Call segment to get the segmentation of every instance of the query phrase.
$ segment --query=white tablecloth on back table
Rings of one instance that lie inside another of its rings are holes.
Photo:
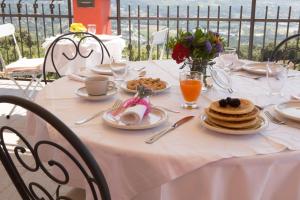
[[[288,150],[300,150],[300,131],[296,128],[271,124],[268,129],[259,134],[247,136],[232,136],[215,133],[201,127],[199,117],[205,107],[213,100],[228,96],[226,92],[216,87],[201,96],[198,102],[201,106],[199,110],[180,110],[181,114],[169,113],[169,122],[162,127],[141,131],[129,131],[116,129],[106,126],[99,118],[81,126],[75,126],[73,122],[84,116],[88,116],[98,110],[107,108],[112,104],[113,99],[101,102],[93,102],[83,101],[74,94],[75,89],[82,87],[83,83],[77,82],[62,78],[46,86],[37,96],[36,102],[48,109],[64,121],[87,146],[101,166],[107,179],[113,199],[173,200],[188,199],[283,199],[300,199],[299,191],[299,151],[292,152]],[[130,65],[139,66],[143,65],[147,67],[147,74],[152,77],[161,77],[172,85],[171,91],[151,97],[151,102],[155,105],[160,105],[178,110],[182,101],[177,79],[178,75],[178,67],[172,60],[155,62],[137,62]],[[267,89],[264,77],[260,81],[234,76],[233,81],[234,96],[240,96],[251,99],[255,103],[263,105],[269,102],[270,98],[265,95]],[[152,145],[145,144],[144,140],[154,133],[187,115],[196,115],[196,118],[168,134]],[[285,89],[286,95],[299,91],[300,85],[300,78],[292,78],[288,80],[290,86]],[[119,98],[130,98],[128,94],[121,92]],[[38,128],[31,133],[42,134]],[[75,181],[75,185],[80,186],[80,182]],[[290,96],[286,97],[277,101],[285,100]]]
[[[67,40],[62,40],[56,44],[54,51],[55,64],[59,71],[61,75],[65,75],[78,72],[84,68],[91,68],[97,66],[101,64],[101,51],[100,47],[98,43],[95,39],[88,38],[83,41],[80,46],[80,53],[85,56],[88,55],[91,50],[95,50],[94,51],[89,58],[83,58],[78,55],[75,60],[68,60],[61,54],[64,53],[71,58],[75,55],[76,50],[74,44]],[[125,40],[118,36],[114,36],[108,37],[108,35],[97,35],[100,39],[104,38],[103,43],[107,48],[111,56],[112,56],[116,59],[122,59],[122,52],[125,46]],[[48,49],[51,44],[57,37],[51,37],[46,39],[42,45],[44,49]],[[51,60],[51,53],[48,57],[47,62],[46,71],[51,72],[55,72]],[[104,54],[103,64],[106,64],[110,62],[105,50],[104,49]],[[76,39],[72,38],[76,41]]]

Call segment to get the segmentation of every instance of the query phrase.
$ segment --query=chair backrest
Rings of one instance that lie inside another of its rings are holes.
[[[60,73],[60,69],[62,69],[66,63],[75,60],[76,58],[89,59],[94,52],[97,51],[97,60],[101,64],[103,64],[104,59],[107,55],[110,59],[110,54],[107,48],[103,42],[98,37],[93,34],[86,32],[71,32],[61,35],[54,40],[47,49],[45,56],[43,67],[43,75],[45,83],[47,83],[47,79],[46,72],[48,71],[55,72],[60,77],[65,74]],[[63,49],[58,46],[64,43],[67,43],[74,48],[71,48]],[[86,42],[93,44],[92,46],[98,48],[96,49],[90,48],[85,46]],[[83,53],[82,48],[86,50],[88,49],[88,52]],[[65,61],[64,63],[61,61]],[[77,66],[72,66],[75,67]],[[71,49],[71,53],[70,50]]]
[[[14,184],[22,199],[41,199],[41,195],[47,199],[52,199],[53,194],[57,197],[53,199],[70,199],[64,197],[60,189],[68,184],[72,177],[79,177],[81,174],[87,186],[86,189],[90,189],[93,199],[111,200],[110,196],[109,189],[104,176],[100,168],[94,158],[85,146],[75,134],[61,121],[51,113],[40,106],[28,100],[16,96],[0,95],[0,104],[6,103],[19,106],[27,111],[27,115],[33,115],[44,123],[45,128],[51,128],[56,131],[51,138],[36,141],[27,129],[28,133],[22,128],[11,127],[12,123],[0,127],[0,158],[3,165]],[[35,178],[31,180],[24,179],[19,170],[29,170],[30,175],[35,174],[43,175],[43,178]],[[9,134],[14,134],[12,135],[20,140],[11,150],[11,144],[9,144]],[[46,147],[47,153],[52,152],[54,156],[46,158],[42,156],[41,149]],[[29,164],[23,157],[28,154],[32,155],[33,163]],[[46,183],[46,179],[51,181],[54,186],[49,187]],[[65,156],[61,160],[57,159],[57,154]],[[55,167],[60,173],[56,174],[52,171]],[[74,172],[74,168],[78,169],[75,174],[70,172]],[[72,166],[72,170],[68,167]],[[66,162],[69,162],[67,166]]]
[[[13,39],[15,46],[16,52],[17,50],[18,58],[21,59],[22,57],[18,44],[17,45],[17,41],[15,35],[15,28],[13,24],[9,23],[5,24],[0,25],[0,38],[6,37],[8,36],[12,36],[13,38]]]
[[[287,64],[291,64],[295,65],[292,67],[300,69],[300,33],[291,36],[287,38],[278,44],[273,51],[270,58],[271,58],[271,61],[283,61],[289,63]]]
[[[153,60],[152,59],[153,50],[155,45],[161,45],[160,58],[159,57],[160,61],[163,57],[165,49],[165,46],[166,42],[169,29],[167,28],[162,30],[161,30],[153,33],[152,36],[152,40],[150,50],[149,56],[149,60]]]

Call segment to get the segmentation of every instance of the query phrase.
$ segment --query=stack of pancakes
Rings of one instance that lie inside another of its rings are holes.
[[[260,127],[261,121],[259,117],[259,112],[260,112],[256,106],[251,102],[248,100],[244,99],[240,99],[240,105],[237,107],[233,107],[229,105],[222,107],[219,105],[219,101],[212,102],[209,108],[204,109],[207,116],[206,122],[211,125],[219,127],[227,128],[232,129],[251,129]]]

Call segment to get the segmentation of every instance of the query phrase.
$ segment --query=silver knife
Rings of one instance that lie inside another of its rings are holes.
[[[150,144],[152,144],[153,143],[166,134],[175,129],[181,125],[185,123],[195,117],[193,116],[187,116],[183,118],[174,123],[171,127],[169,127],[158,133],[154,135],[146,140],[145,139],[145,143]]]

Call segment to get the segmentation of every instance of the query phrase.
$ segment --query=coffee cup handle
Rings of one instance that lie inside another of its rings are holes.
[[[115,88],[116,86],[116,84],[112,81],[108,81],[108,86]]]

